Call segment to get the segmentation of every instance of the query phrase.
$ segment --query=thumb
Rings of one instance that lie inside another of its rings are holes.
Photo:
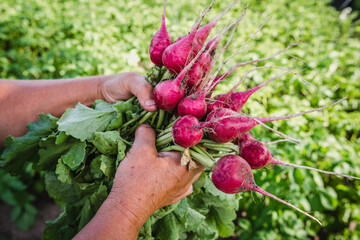
[[[154,101],[153,98],[153,89],[150,83],[145,80],[143,76],[139,74],[138,76],[133,79],[132,78],[133,83],[130,83],[130,90],[138,99],[141,106],[147,111],[152,112],[156,110],[156,106]]]
[[[137,149],[141,149],[141,151],[148,152],[152,152],[156,154],[157,154],[157,151],[155,145],[156,138],[155,132],[150,126],[143,124],[138,127],[135,133],[135,140],[133,144],[133,148]]]

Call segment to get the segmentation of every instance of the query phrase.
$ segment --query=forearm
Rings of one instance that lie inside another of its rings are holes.
[[[26,133],[26,124],[37,119],[39,113],[50,113],[55,116],[59,117],[68,108],[72,108],[78,101],[86,105],[91,105],[97,98],[101,98],[101,94],[99,91],[99,85],[105,76],[96,76],[94,77],[87,77],[75,79],[49,80],[16,80],[12,81],[6,80],[0,80],[0,110],[1,114],[0,121],[0,147],[7,135],[20,136]]]
[[[114,239],[119,240],[136,240],[141,227],[145,222],[149,216],[148,216],[143,212],[137,212],[137,209],[132,206],[126,206],[126,202],[122,204],[120,200],[112,197],[111,198],[111,193],[108,198],[102,205],[92,220],[75,236],[74,240],[90,240],[94,239],[99,240],[110,240]]]

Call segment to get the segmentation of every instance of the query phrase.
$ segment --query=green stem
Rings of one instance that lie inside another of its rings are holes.
[[[148,112],[139,120],[138,125],[140,125],[145,122],[154,114],[156,113],[154,112]]]
[[[144,116],[145,114],[146,116],[147,111],[144,111],[139,114],[139,115],[123,124],[121,128],[122,128],[122,129],[136,121],[140,118]]]
[[[158,114],[158,111],[156,111],[153,115],[150,125],[153,126],[154,123]]]
[[[158,137],[160,137],[168,133],[172,132],[172,128],[170,127],[171,128],[167,128],[162,131],[158,134]]]
[[[156,129],[160,129],[162,127],[163,119],[164,121],[165,111],[161,109],[159,111],[159,117],[157,122]]]
[[[156,139],[156,146],[160,146],[165,145],[173,141],[172,134],[173,133],[169,133],[167,134],[166,134]]]
[[[214,160],[210,154],[205,150],[203,148],[196,145],[197,146],[194,146],[191,148],[200,154],[203,154],[210,158],[210,159]]]
[[[213,168],[214,166],[214,161],[206,156],[205,156],[190,149],[189,151],[192,158],[200,163],[205,166],[209,168]],[[185,148],[182,147],[177,145],[174,145],[167,147],[161,150],[161,152],[169,151],[173,151],[184,152]]]

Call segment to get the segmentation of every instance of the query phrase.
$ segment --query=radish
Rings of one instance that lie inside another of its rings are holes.
[[[234,155],[226,155],[219,160],[213,170],[212,176],[212,180],[215,186],[220,190],[226,193],[231,194],[248,191],[251,190],[256,191],[264,195],[272,198],[302,213],[321,224],[319,220],[305,212],[293,205],[265,191],[256,185],[251,169],[248,163],[242,158],[238,156]]]
[[[164,7],[163,11],[161,27],[160,28],[154,35],[151,41],[149,50],[150,56],[151,61],[156,65],[159,66],[163,66],[162,57],[163,53],[166,48],[172,44],[172,40],[170,35],[167,30],[165,23],[166,2],[166,0],[164,0]]]
[[[167,47],[163,53],[162,57],[162,61],[164,65],[170,72],[174,73],[179,74],[183,68],[184,68],[188,61],[192,59],[191,53],[193,48],[193,42],[194,38],[202,19],[204,18],[205,14],[209,11],[213,4],[214,0],[213,0],[208,8],[204,11],[199,20],[189,34],[180,40],[174,43]]]
[[[205,100],[205,96],[206,92],[204,91],[201,93],[194,93],[182,99],[179,103],[177,110],[180,116],[191,115],[197,118],[197,119],[201,119],[206,114],[207,110],[207,106]]]
[[[273,80],[278,78],[292,71],[293,70],[286,69],[287,71],[281,74],[279,74],[257,86],[251,89],[244,91],[235,92],[236,88],[240,85],[247,75],[248,75],[253,71],[260,69],[270,68],[285,69],[283,68],[268,66],[266,67],[257,67],[247,72],[235,86],[227,93],[218,95],[211,100],[207,100],[208,104],[207,103],[208,113],[209,113],[217,108],[223,107],[228,108],[236,112],[239,112],[252,94]],[[232,68],[229,72],[224,75],[223,78],[231,74],[236,68]],[[214,88],[216,85],[211,87]],[[222,80],[220,79],[218,82]]]
[[[236,138],[236,140],[238,143],[239,145],[240,143],[241,142],[247,140],[251,140],[255,138],[249,133],[251,132],[245,132],[241,134]]]
[[[174,140],[177,144],[183,147],[190,147],[194,146],[199,143],[203,136],[203,132],[201,128],[198,120],[196,117],[189,115],[181,117],[177,120],[172,128],[172,132]]]
[[[197,60],[201,55],[205,48],[204,46],[199,53],[194,57],[188,65],[186,65],[175,79],[166,80],[161,82],[156,85],[153,91],[154,99],[157,107],[163,110],[168,111],[173,111],[181,99],[184,98],[185,90],[182,84],[182,80],[183,80],[185,76],[192,67]]]
[[[272,155],[270,151],[265,144],[254,139],[249,139],[239,143],[239,151],[240,149],[239,155],[246,160],[252,169],[258,169],[264,167],[269,164],[279,164],[299,168],[314,170],[322,173],[327,174],[335,175],[348,178],[359,179],[360,181],[360,178],[342,174],[326,171],[325,171],[310,167],[298,165],[285,162],[275,159]]]
[[[206,123],[203,123],[204,126],[211,128],[211,131],[209,131],[209,137],[213,140],[217,142],[222,143],[229,142],[233,140],[241,134],[248,131],[257,125],[266,122],[274,121],[292,118],[323,109],[334,105],[346,99],[346,97],[338,101],[329,105],[311,110],[300,113],[277,117],[273,117],[261,118],[262,117],[253,118],[245,115],[241,115],[234,111],[229,109],[221,108],[216,109],[207,116]]]

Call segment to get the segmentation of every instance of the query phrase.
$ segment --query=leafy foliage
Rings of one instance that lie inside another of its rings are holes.
[[[333,102],[343,96],[348,96],[349,100],[333,108],[290,120],[271,123],[272,127],[294,137],[302,139],[306,144],[281,143],[271,146],[274,155],[282,160],[346,174],[360,176],[360,126],[360,87],[358,62],[360,58],[360,24],[352,21],[354,15],[346,12],[337,12],[324,1],[299,1],[277,0],[271,2],[250,0],[250,6],[224,57],[228,56],[244,43],[269,16],[273,17],[247,46],[245,50],[230,61],[229,66],[238,62],[268,56],[284,48],[290,43],[303,41],[299,46],[272,60],[258,65],[273,65],[303,70],[300,75],[318,87],[308,86],[294,76],[276,80],[254,95],[245,106],[244,111],[255,116],[281,115],[298,112]],[[163,1],[105,1],[39,1],[3,0],[0,6],[0,78],[27,79],[62,78],[114,73],[124,71],[138,71],[145,74],[152,66],[148,56],[148,47],[152,34],[159,28]],[[308,211],[315,211],[315,216],[323,222],[323,228],[267,198],[260,200],[255,193],[254,202],[249,193],[244,193],[239,201],[239,217],[235,222],[235,235],[241,239],[305,239],[316,236],[329,239],[357,239],[360,235],[360,187],[359,182],[352,182],[331,176],[322,176],[317,173],[281,167],[272,167],[266,170],[256,170],[255,177],[257,184],[265,190],[296,204]],[[225,237],[233,229],[229,222],[234,216],[229,213],[228,221],[220,226],[215,224],[224,220],[228,210],[202,209],[203,200],[211,203],[211,197],[200,199],[195,195],[180,202],[178,207],[153,225],[151,217],[141,232],[143,238],[155,231],[162,237],[184,238],[183,229],[179,229],[178,222],[189,229],[193,228],[210,239],[216,237],[215,229]],[[167,19],[170,33],[174,39],[188,32],[195,19],[208,3],[202,1],[168,2]],[[77,201],[76,188],[65,188],[72,176],[64,161],[58,162],[58,157],[69,150],[65,145],[61,152],[54,152],[52,147],[58,142],[60,146],[67,141],[77,141],[59,132],[55,137],[40,142],[43,147],[37,168],[45,168],[48,163],[41,158],[42,154],[53,154],[52,160],[60,164],[57,170],[63,176],[62,181],[55,181],[53,176],[46,176],[45,180],[56,185],[58,190]],[[240,89],[253,87],[273,75],[271,70],[253,72]],[[219,86],[217,92],[227,91],[249,68],[238,69],[229,81]],[[275,140],[277,136],[258,126],[251,133],[263,141]],[[98,159],[93,164],[99,175],[106,174],[106,160]],[[211,18],[227,5],[228,1],[217,1],[207,19]],[[230,14],[232,18],[239,15],[244,3]],[[67,210],[59,220],[74,219]],[[159,229],[165,224],[175,230],[167,232]],[[49,195],[56,196],[53,188],[48,188]],[[199,239],[196,235],[187,238]],[[140,12],[143,17],[136,17]],[[58,196],[60,202],[65,200]],[[16,141],[10,137],[8,141]],[[33,155],[27,154],[31,160]],[[209,216],[203,221],[205,214]]]

